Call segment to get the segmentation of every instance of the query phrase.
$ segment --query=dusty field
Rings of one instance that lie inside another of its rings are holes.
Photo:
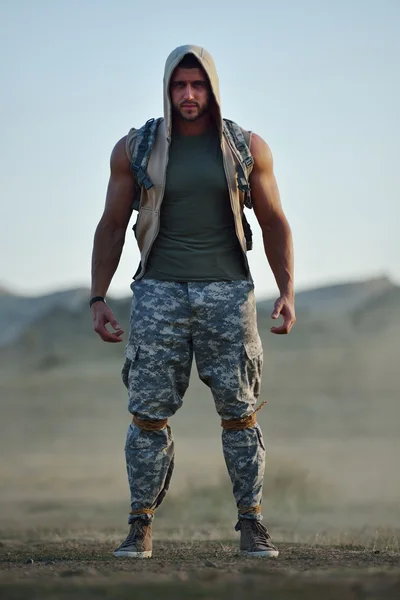
[[[209,392],[195,380],[182,409],[171,421],[176,441],[176,467],[170,492],[157,514],[153,559],[141,562],[113,558],[112,549],[125,537],[129,500],[123,452],[128,416],[125,409],[125,394],[119,378],[120,363],[100,363],[0,380],[0,600],[61,599],[165,600],[182,598],[270,600],[398,600],[400,596],[400,529],[399,412],[398,394],[350,392],[344,395],[309,378],[310,388],[294,389],[301,379],[293,378],[293,391],[271,393],[271,401],[259,415],[267,446],[267,467],[263,499],[266,523],[281,553],[279,560],[243,559],[237,554],[238,540],[233,530],[236,510],[221,451],[220,426]]]
[[[154,559],[139,561],[112,558],[111,552],[118,539],[115,533],[105,532],[97,539],[62,538],[58,533],[58,541],[33,541],[41,537],[50,539],[51,535],[19,533],[13,540],[11,531],[3,532],[0,553],[0,596],[5,599],[57,599],[72,598],[76,600],[98,598],[106,599],[191,598],[241,598],[246,595],[251,598],[296,599],[387,600],[397,600],[400,596],[400,554],[389,548],[381,550],[352,545],[328,546],[280,543],[281,556],[277,559],[244,559],[238,555],[236,541],[171,541],[164,539],[155,540]]]

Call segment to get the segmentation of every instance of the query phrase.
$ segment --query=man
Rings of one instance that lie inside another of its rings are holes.
[[[242,222],[243,198],[237,179],[238,156],[227,139],[221,114],[218,79],[212,57],[202,48],[187,45],[175,49],[166,61],[164,81],[164,119],[158,128],[147,171],[153,185],[141,189],[139,214],[135,230],[142,260],[132,285],[133,297],[129,338],[122,376],[129,393],[129,407],[134,419],[128,430],[125,450],[131,495],[130,529],[127,539],[114,551],[115,556],[150,557],[152,553],[151,529],[154,513],[165,495],[173,469],[174,447],[168,420],[181,405],[187,387],[194,353],[200,378],[210,387],[221,419],[223,450],[238,509],[237,530],[241,532],[240,548],[243,555],[274,557],[279,555],[260,519],[265,450],[261,430],[256,421],[255,406],[259,395],[262,364],[262,348],[257,329],[254,289],[246,256],[246,241]],[[104,212],[95,234],[92,268],[92,310],[95,330],[105,342],[122,342],[122,331],[110,308],[103,301],[119,261],[137,187],[131,161],[139,130],[131,130],[114,148],[111,158],[111,173]],[[276,334],[287,334],[294,323],[293,259],[291,230],[282,210],[268,146],[258,135],[246,133],[254,163],[250,178],[252,202],[263,236],[265,251],[280,292],[271,318],[283,317],[283,324],[270,330]],[[106,330],[109,322],[115,332]]]

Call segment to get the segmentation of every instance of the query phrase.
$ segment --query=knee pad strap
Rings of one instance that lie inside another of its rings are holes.
[[[142,508],[144,509],[132,510],[131,510],[129,514],[133,516],[141,515],[143,514],[147,514],[151,516],[154,516],[155,512],[153,509],[147,508]]]
[[[247,428],[252,427],[256,424],[257,420],[256,414],[255,412],[250,415],[239,419],[231,419],[227,420],[223,419],[221,421],[221,425],[224,429],[231,430],[242,430]]]
[[[132,420],[134,424],[135,424],[141,429],[145,431],[157,431],[165,428],[168,423],[168,419],[156,420],[145,420],[141,419],[134,415]]]
[[[249,506],[238,506],[238,513],[241,515],[260,515],[262,510],[261,505],[256,505],[251,507]]]

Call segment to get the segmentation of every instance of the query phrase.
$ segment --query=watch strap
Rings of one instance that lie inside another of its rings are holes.
[[[105,303],[105,298],[101,296],[95,296],[90,299],[89,306],[90,307],[96,302],[102,301],[101,302]]]

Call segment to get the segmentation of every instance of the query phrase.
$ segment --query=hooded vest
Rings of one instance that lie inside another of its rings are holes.
[[[187,45],[176,48],[167,58],[164,74],[164,117],[159,126],[147,168],[148,174],[153,184],[151,188],[147,190],[142,186],[138,218],[136,224],[136,237],[141,256],[140,264],[134,278],[139,279],[144,275],[147,261],[150,251],[159,231],[161,206],[164,194],[169,152],[171,142],[172,116],[169,88],[170,79],[175,69],[186,54],[192,54],[196,57],[208,76],[215,103],[216,113],[214,115],[220,138],[224,168],[237,237],[244,255],[245,264],[250,277],[246,251],[246,241],[242,221],[242,214],[244,202],[244,193],[239,190],[237,175],[239,163],[237,153],[224,134],[220,103],[219,82],[214,62],[210,54],[203,48],[192,45]],[[127,135],[126,150],[129,161],[131,160],[130,150],[137,134],[138,129],[132,128]],[[247,144],[250,146],[251,136]]]

